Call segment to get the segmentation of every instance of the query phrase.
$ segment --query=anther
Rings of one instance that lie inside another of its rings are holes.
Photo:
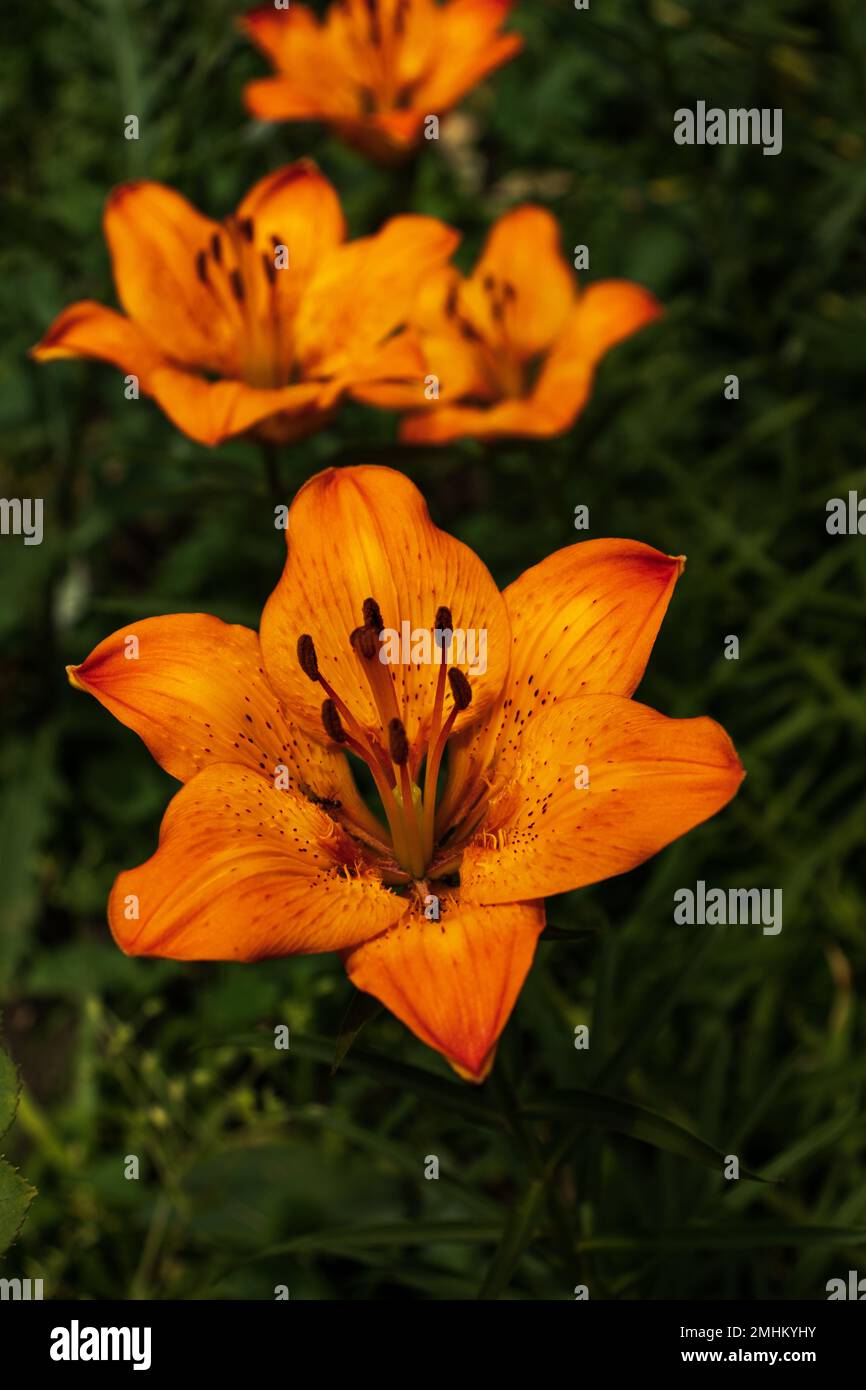
[[[403,766],[407,763],[409,755],[409,743],[405,728],[401,720],[395,717],[390,720],[388,725],[389,747],[390,756],[395,766]]]
[[[276,267],[267,253],[263,251],[262,256],[262,262],[266,278],[271,285],[275,285],[277,273]]]
[[[436,630],[449,632],[453,631],[453,620],[450,608],[446,606],[440,606],[436,612],[434,626]]]
[[[377,636],[380,635],[384,627],[381,611],[378,604],[374,598],[371,597],[364,600],[363,607],[363,617],[365,626],[375,630]]]
[[[457,668],[450,668],[447,672],[455,707],[459,711],[463,711],[470,705],[472,698],[472,692],[470,684],[466,676]]]
[[[337,743],[343,743],[347,741],[347,736],[342,724],[336,705],[332,699],[328,698],[323,703],[321,709],[321,717],[325,731],[332,740]]]
[[[297,649],[298,660],[301,668],[311,681],[315,682],[319,681],[319,671],[315,646],[313,639],[309,634],[303,634],[298,638]]]
[[[243,302],[245,295],[243,281],[239,270],[235,267],[230,273],[229,277],[232,290],[236,298],[239,302]]]
[[[249,217],[238,220],[239,229],[243,237],[250,243],[253,241],[254,229],[253,219]]]
[[[378,632],[369,626],[361,626],[354,629],[350,635],[350,642],[356,654],[366,661],[371,661],[375,658],[378,648]]]
[[[219,266],[222,262],[222,245],[219,233],[214,232],[211,239],[211,252],[214,260]]]
[[[195,261],[197,274],[202,284],[208,285],[207,260],[207,253],[203,250],[199,250],[196,255]]]

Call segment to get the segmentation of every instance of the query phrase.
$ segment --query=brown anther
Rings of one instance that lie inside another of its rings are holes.
[[[222,243],[218,232],[214,232],[211,239],[211,252],[214,260],[219,266],[222,262]]]
[[[270,285],[276,284],[277,271],[273,262],[266,252],[262,252],[262,262],[265,275]]]
[[[378,604],[374,598],[371,597],[364,600],[362,612],[363,612],[364,625],[375,630],[377,636],[380,635],[384,627],[381,611]]]
[[[451,668],[447,671],[455,706],[458,711],[463,711],[470,705],[472,698],[472,691],[469,681],[462,671],[456,668]]]
[[[490,294],[493,293],[496,283],[494,276],[489,273],[484,276],[483,282],[483,287],[486,293]]]
[[[310,680],[315,682],[319,680],[319,671],[316,651],[313,639],[309,634],[303,634],[298,638],[297,651],[299,663],[304,673]]]
[[[507,281],[503,283],[503,291],[506,302],[514,302],[517,296],[517,292],[513,284]]]
[[[247,242],[252,243],[254,234],[254,226],[252,218],[248,217],[239,220],[238,224],[240,232]]]
[[[323,727],[331,740],[337,743],[346,743],[347,736],[343,727],[336,705],[332,699],[328,698],[323,703],[321,709],[321,715]]]
[[[229,277],[232,291],[238,301],[241,302],[245,299],[245,293],[242,276],[236,267],[230,273]]]
[[[453,631],[453,620],[450,608],[446,606],[440,606],[436,612],[434,624],[435,629],[441,631]]]
[[[471,342],[482,342],[482,336],[474,327],[471,323],[464,319],[459,319],[459,331],[464,339]]]
[[[399,767],[407,763],[409,755],[409,743],[405,728],[401,720],[395,717],[391,719],[388,726],[389,752],[392,762]]]
[[[371,661],[376,657],[378,649],[378,633],[371,627],[365,625],[355,628],[350,635],[350,642],[357,655],[366,661]]]
[[[453,318],[457,312],[458,300],[458,287],[455,281],[450,287],[445,302],[445,313],[448,318]]]
[[[203,250],[199,250],[196,255],[195,261],[197,274],[203,285],[209,285],[207,269],[207,253]]]

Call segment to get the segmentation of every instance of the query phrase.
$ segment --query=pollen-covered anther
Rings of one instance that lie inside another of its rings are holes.
[[[332,699],[328,698],[322,703],[321,714],[323,727],[331,740],[339,744],[347,742],[347,737],[335,703]]]
[[[390,720],[388,726],[389,754],[395,766],[403,766],[407,763],[409,755],[409,743],[404,724],[400,719],[395,717]]]
[[[455,707],[459,711],[463,711],[470,705],[472,698],[472,689],[469,681],[462,671],[456,668],[452,668],[447,672]]]
[[[320,679],[316,650],[313,638],[308,634],[303,634],[298,638],[297,649],[298,660],[301,668],[311,681],[316,682]]]
[[[449,607],[443,605],[436,609],[434,628],[440,631],[453,631],[453,620],[451,611]]]

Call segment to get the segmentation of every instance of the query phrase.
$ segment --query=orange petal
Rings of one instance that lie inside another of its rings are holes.
[[[173,423],[191,438],[204,445],[213,446],[228,438],[248,431],[278,415],[294,416],[300,422],[309,421],[308,433],[318,424],[318,410],[323,388],[319,383],[303,383],[275,389],[253,387],[240,380],[211,381],[199,375],[169,366],[161,366],[150,374],[146,387]]]
[[[480,657],[482,632],[486,633],[486,671],[466,666],[473,697],[469,710],[458,718],[457,728],[482,714],[495,698],[505,676],[510,642],[505,604],[485,566],[469,548],[435,527],[423,499],[410,479],[385,467],[330,468],[305,483],[290,508],[287,536],[288,554],[281,580],[266,605],[261,622],[261,640],[266,669],[293,718],[313,733],[321,728],[322,689],[302,673],[296,656],[297,639],[306,632],[313,636],[322,673],[368,731],[380,733],[380,720],[370,697],[362,665],[349,643],[349,634],[362,620],[362,604],[370,596],[380,604],[385,626],[400,635],[404,620],[411,631],[432,631],[438,606],[450,607],[455,628],[476,632]],[[410,663],[388,665],[415,757],[429,727],[439,667]]]
[[[512,772],[522,737],[544,710],[569,697],[606,693],[629,697],[638,686],[684,562],[633,540],[602,539],[581,542],[556,552],[528,570],[504,591],[512,632],[511,664],[502,692],[486,720],[452,742],[449,786],[440,812],[444,822],[467,796],[470,785],[493,764],[498,783]]]
[[[430,111],[445,111],[455,104],[473,86],[520,51],[524,39],[517,33],[501,34],[499,30],[513,7],[513,0],[451,0],[442,9],[436,36],[439,61],[432,66],[428,76],[421,84],[415,96],[416,105]]]
[[[560,230],[556,219],[541,206],[524,205],[502,216],[491,229],[482,256],[461,293],[460,304],[486,339],[496,343],[504,334],[510,351],[524,362],[549,348],[567,320],[576,295],[576,279],[572,268],[562,255]],[[511,287],[512,299],[504,304],[502,325],[494,321],[492,309],[500,285]]]
[[[329,31],[330,25],[322,26],[308,8],[293,1],[288,9],[278,11],[272,6],[265,6],[240,19],[239,26],[266,55],[277,70],[277,76],[252,81],[245,86],[243,96],[246,109],[260,120],[330,119],[341,115],[352,116],[358,109],[358,101],[344,57]]]
[[[273,780],[276,767],[287,767],[292,787],[332,800],[343,795],[348,775],[345,757],[309,740],[288,724],[276,695],[263,673],[258,636],[253,630],[203,614],[176,614],[135,621],[103,640],[82,664],[67,668],[71,685],[90,693],[123,724],[138,734],[158,763],[173,776],[185,782],[211,763],[234,763],[259,772]]]
[[[284,62],[289,62],[294,44],[299,40],[301,31],[319,33],[318,20],[307,7],[292,0],[288,8],[277,9],[273,4],[264,5],[238,18],[237,25],[277,67]]]
[[[563,432],[574,421],[564,402],[540,405],[530,396],[526,399],[507,399],[488,407],[449,405],[406,417],[401,424],[399,434],[401,442],[443,444],[462,438],[492,439],[521,436],[546,438]]]
[[[179,960],[254,960],[275,956],[346,949],[384,930],[402,916],[406,904],[355,862],[358,850],[326,814],[290,791],[278,791],[266,777],[236,765],[213,764],[199,773],[177,793],[164,814],[158,851],[142,866],[119,874],[109,898],[109,922],[116,942],[129,955],[161,956]]]
[[[461,870],[462,892],[467,900],[494,903],[566,892],[630,870],[720,810],[736,792],[744,773],[728,734],[710,718],[674,720],[618,695],[589,695],[566,701],[540,715],[523,734],[512,782],[493,805],[480,835],[464,854]]]
[[[93,301],[81,301],[69,306],[58,315],[42,339],[31,351],[31,356],[39,361],[82,357],[103,360],[138,376],[143,390],[154,367],[164,361],[163,356],[130,319]]]
[[[442,898],[440,906],[441,921],[428,921],[418,909],[384,934],[352,951],[345,964],[350,978],[358,988],[375,996],[428,1046],[441,1053],[464,1079],[482,1083],[492,1066],[497,1043],[532,963],[537,939],[544,926],[544,909],[538,904],[514,903],[501,907],[481,907]]]
[[[540,373],[534,396],[536,408],[554,419],[565,421],[564,428],[573,421],[589,395],[594,369],[605,354],[618,343],[661,316],[663,309],[653,295],[638,285],[627,281],[609,280],[592,284],[581,294]]]
[[[259,253],[273,257],[274,241],[285,245],[289,254],[289,265],[276,276],[276,286],[299,289],[325,255],[345,239],[346,225],[338,196],[333,186],[321,173],[313,161],[302,159],[262,178],[248,193],[237,210],[237,219],[252,221],[254,244]]]
[[[212,288],[198,275],[196,257],[209,248],[213,236],[220,230],[218,224],[200,214],[178,192],[158,183],[142,181],[119,186],[108,198],[104,219],[105,233],[111,253],[118,295],[127,313],[173,361],[231,376],[238,375],[237,326]]]
[[[375,386],[354,392],[359,398],[381,407],[404,410],[421,409],[439,412],[443,408],[438,402],[452,403],[467,395],[477,395],[484,392],[486,384],[482,366],[480,344],[460,333],[450,306],[455,304],[464,279],[453,265],[441,267],[427,276],[419,287],[410,322],[420,341],[423,361],[422,376],[412,384]]]
[[[351,376],[354,358],[378,346],[409,320],[422,281],[450,258],[458,242],[458,234],[437,219],[413,214],[392,218],[378,234],[346,243],[332,251],[315,273],[298,313],[296,350],[308,376]]]

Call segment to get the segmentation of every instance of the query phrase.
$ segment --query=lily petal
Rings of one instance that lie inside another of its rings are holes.
[[[617,344],[660,317],[663,311],[658,301],[649,291],[630,281],[608,280],[590,285],[579,297],[540,372],[532,400],[540,416],[571,423],[585,404],[591,387],[594,370],[604,355]]]
[[[460,295],[461,308],[467,310],[472,321],[488,340],[496,341],[502,331],[492,317],[493,295],[486,286],[509,285],[513,298],[505,305],[503,319],[510,351],[524,362],[548,349],[566,322],[576,297],[576,278],[573,270],[562,254],[560,229],[557,220],[544,208],[528,204],[519,207],[501,217],[492,227],[480,259]]]
[[[545,710],[570,697],[606,693],[630,697],[639,684],[684,562],[639,542],[613,539],[583,541],[557,551],[526,571],[503,592],[511,621],[512,647],[508,678],[489,716],[453,741],[448,785],[440,812],[443,824],[469,795],[472,787],[492,766],[498,784],[511,776],[524,733]]]
[[[426,80],[421,83],[416,95],[416,104],[432,111],[444,111],[455,105],[468,90],[520,51],[523,45],[522,36],[516,33],[502,34],[498,32],[513,8],[514,0],[451,0],[442,7],[441,24],[437,36],[440,61],[433,66]]]
[[[461,870],[461,888],[466,900],[496,903],[569,891],[629,871],[720,810],[736,792],[745,774],[727,733],[710,718],[670,719],[623,696],[591,695],[565,701],[536,718],[522,737],[512,783],[493,804],[483,830],[464,855]],[[588,785],[580,786],[582,768],[587,769]]]
[[[379,346],[408,321],[423,278],[448,260],[460,239],[458,234],[436,218],[408,215],[392,218],[377,234],[342,244],[325,259],[311,281],[300,308],[297,323],[297,353],[309,375],[350,377],[354,356]]]
[[[350,645],[349,634],[361,621],[362,604],[370,596],[379,603],[385,626],[400,634],[402,623],[431,632],[438,606],[449,606],[455,627],[486,634],[486,671],[468,669],[473,703],[458,718],[455,729],[481,716],[497,696],[506,673],[510,640],[505,603],[485,566],[469,548],[433,525],[422,495],[408,478],[385,467],[330,468],[310,479],[300,490],[290,508],[287,533],[288,554],[282,576],[263,612],[260,633],[266,670],[292,717],[314,735],[321,729],[322,690],[302,673],[296,654],[298,637],[307,632],[314,638],[322,673],[368,732],[381,736],[381,722],[369,694],[361,662]],[[413,771],[429,728],[439,667],[411,662],[388,665],[413,752]],[[351,544],[334,542],[339,537],[351,538]]]
[[[317,427],[321,421],[323,386],[317,382],[303,382],[280,388],[254,387],[241,380],[209,380],[195,373],[163,364],[153,370],[147,380],[147,389],[175,425],[191,438],[206,446],[214,446],[227,439],[253,429],[276,416],[286,416],[293,427],[286,430],[286,438],[300,437]]]
[[[139,377],[141,387],[144,391],[153,369],[165,362],[164,356],[135,323],[118,312],[93,301],[80,301],[69,306],[59,314],[38,344],[31,349],[30,356],[39,361],[85,357],[105,361]]]
[[[197,255],[211,247],[213,237],[220,232],[220,225],[199,213],[187,200],[171,188],[155,182],[141,181],[118,186],[108,198],[103,224],[112,259],[117,292],[125,311],[173,361],[231,376],[240,375],[237,348],[237,326],[226,305],[197,271]]]
[[[531,966],[539,934],[545,925],[542,905],[516,902],[502,907],[476,907],[455,900],[441,900],[441,921],[428,921],[418,909],[384,934],[352,951],[345,962],[350,979],[358,988],[375,996],[424,1043],[440,1052],[463,1079],[481,1083],[491,1070],[497,1043]]]
[[[177,960],[252,960],[292,954],[346,949],[383,931],[403,914],[406,902],[383,887],[376,876],[356,863],[357,849],[334,822],[318,808],[289,791],[278,791],[266,777],[236,765],[211,764],[177,792],[165,813],[157,852],[142,866],[119,874],[109,899],[109,922],[116,942],[129,955],[162,956]]]
[[[291,786],[329,800],[344,799],[351,782],[345,757],[312,741],[288,724],[276,695],[264,674],[258,636],[253,630],[203,614],[176,614],[135,621],[103,640],[82,664],[67,668],[71,685],[92,695],[123,724],[138,734],[161,767],[184,783],[212,763],[233,763],[261,773],[273,781],[277,767],[287,768]]]

